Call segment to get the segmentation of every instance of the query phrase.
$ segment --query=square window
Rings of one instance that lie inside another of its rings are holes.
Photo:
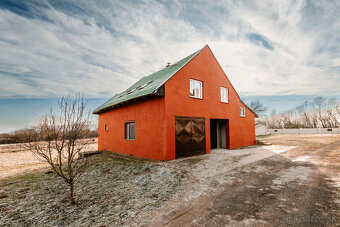
[[[190,97],[197,98],[203,99],[202,98],[202,81],[198,81],[196,80],[190,79]]]
[[[246,116],[245,109],[244,107],[240,107],[240,115],[241,117],[245,117]]]
[[[222,87],[221,88],[221,102],[226,103],[228,103],[228,88]]]
[[[132,122],[126,122],[125,125],[125,139],[128,140],[135,140],[135,123],[134,121]]]

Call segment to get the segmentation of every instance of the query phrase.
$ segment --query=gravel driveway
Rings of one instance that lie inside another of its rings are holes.
[[[191,179],[186,190],[181,192],[172,200],[160,209],[140,219],[134,221],[131,225],[138,225],[142,223],[148,226],[223,226],[227,225],[236,226],[310,226],[314,225],[321,226],[335,226],[339,219],[339,206],[340,196],[338,185],[339,163],[333,161],[339,157],[338,149],[340,145],[339,137],[325,138],[327,142],[319,140],[318,136],[305,138],[297,135],[290,137],[280,137],[278,144],[269,146],[258,146],[232,150],[213,150],[211,154],[167,162],[166,165],[176,165],[181,169],[187,171]],[[305,155],[309,153],[308,160],[299,161],[298,157]],[[281,144],[288,144],[292,146],[285,146]]]

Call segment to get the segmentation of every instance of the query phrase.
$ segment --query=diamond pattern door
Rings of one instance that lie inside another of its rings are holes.
[[[176,139],[175,146],[176,146],[175,150],[176,158],[197,155],[201,154],[205,154],[205,118],[183,117],[175,117],[175,141]]]

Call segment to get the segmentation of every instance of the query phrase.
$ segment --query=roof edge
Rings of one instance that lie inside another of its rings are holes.
[[[255,118],[259,118],[258,114],[254,111],[243,101],[241,100],[243,99],[240,99],[241,103],[249,110],[255,115]]]
[[[154,92],[155,92],[162,86],[170,79],[176,74],[185,66],[194,58],[204,49],[207,47],[209,47],[207,43],[205,46],[204,44],[204,47],[197,51],[196,52],[191,58],[186,61],[188,62],[186,62],[176,71],[170,76],[160,85],[157,87],[156,88]]]
[[[208,45],[205,45],[203,49],[202,47],[202,51],[205,47],[208,47],[213,56],[218,64],[220,68],[223,72],[228,80],[232,87],[242,104],[254,114],[256,118],[260,117],[244,102],[243,102],[234,86],[233,85],[228,76],[225,72],[223,68],[222,67],[214,54],[211,49]]]
[[[204,49],[209,46],[207,44],[203,46],[204,47],[198,50],[199,51],[194,52],[194,55],[189,59],[179,68],[173,73],[164,80],[164,82],[156,87],[155,88],[150,94],[142,96],[141,97],[156,95],[159,89],[171,78],[176,74],[185,66],[194,58]],[[101,107],[111,100],[115,95],[112,98],[105,102],[94,110],[92,113],[95,114],[99,114],[110,110],[114,108],[111,108],[117,105],[113,105],[102,108]],[[125,100],[127,101],[121,102],[124,103],[130,100]],[[138,97],[134,99],[131,100],[139,99],[138,98]]]
[[[142,100],[147,97],[160,97],[154,94],[155,93],[151,93],[149,94],[148,94],[141,96],[136,97],[132,99],[126,100],[120,103],[113,105],[111,105],[101,109],[98,109],[98,108],[92,112],[92,114],[96,114],[98,115],[100,114],[111,110],[118,105],[125,105],[127,103],[131,102],[135,102],[139,100]]]

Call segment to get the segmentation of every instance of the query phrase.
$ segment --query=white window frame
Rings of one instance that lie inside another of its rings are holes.
[[[191,98],[204,99],[202,98],[203,96],[203,82],[198,80],[192,79],[190,79],[189,88],[189,93]],[[195,92],[198,86],[200,93],[199,91],[199,95],[196,94],[192,95],[191,94],[191,85],[192,81],[194,84],[194,90]]]
[[[246,109],[244,107],[240,107],[240,116],[242,117],[246,117]]]
[[[124,125],[125,129],[124,130],[125,134],[124,136],[125,140],[135,140],[135,121],[127,121],[127,123],[126,121]],[[134,137],[132,138],[130,134],[130,127],[126,127],[129,126],[131,124],[132,124],[134,125],[133,129],[134,127]]]
[[[222,87],[220,88],[221,96],[221,102],[224,103],[228,103],[228,88],[224,87]]]

